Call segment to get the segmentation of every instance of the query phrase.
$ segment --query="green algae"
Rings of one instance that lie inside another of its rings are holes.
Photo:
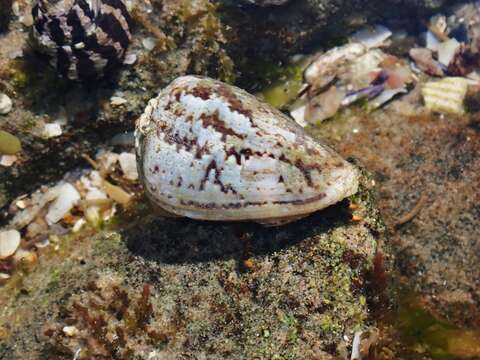
[[[299,64],[294,64],[281,67],[270,64],[261,66],[265,69],[265,74],[263,75],[267,82],[272,80],[270,79],[276,79],[273,83],[262,90],[261,94],[266,102],[276,108],[281,109],[283,108],[295,100],[303,84],[303,66]]]
[[[445,321],[438,319],[421,305],[418,298],[411,294],[403,294],[400,307],[395,323],[401,334],[409,345],[418,351],[429,353],[434,360],[475,359],[480,357],[480,329],[462,329],[454,326]]]

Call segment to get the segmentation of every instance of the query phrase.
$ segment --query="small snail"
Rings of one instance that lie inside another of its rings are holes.
[[[35,0],[32,11],[34,21],[33,35],[39,50],[51,58],[51,63],[57,70],[59,74],[72,80],[89,80],[102,77],[122,62],[131,38],[130,30],[131,20],[127,9],[121,0]]]
[[[156,97],[150,101],[145,111],[136,124],[136,139],[137,167],[147,195],[154,204],[170,213],[195,219],[225,221],[242,221],[249,220],[270,225],[277,225],[292,221],[329,206],[355,193],[358,187],[359,172],[355,167],[341,158],[336,152],[307,135],[304,130],[283,114],[239,88],[212,79],[186,75],[175,80]]]

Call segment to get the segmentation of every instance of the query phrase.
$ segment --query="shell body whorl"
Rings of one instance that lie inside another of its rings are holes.
[[[161,92],[157,98],[151,100],[144,113],[137,122],[136,137],[137,165],[148,197],[158,206],[172,213],[196,219],[267,222],[277,219],[291,219],[298,218],[333,204],[356,192],[358,185],[358,170],[328,147],[314,140],[290,119],[280,112],[240,89],[208,78],[185,76],[175,80]]]
[[[52,66],[56,68],[59,74],[72,80],[89,80],[102,77],[122,62],[131,38],[131,18],[122,0],[35,0],[32,11],[34,21],[33,34],[38,50],[50,57]]]

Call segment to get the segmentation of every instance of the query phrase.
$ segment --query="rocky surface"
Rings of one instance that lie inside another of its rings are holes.
[[[87,230],[83,234],[62,239],[58,244],[57,251],[41,260],[34,273],[19,274],[0,291],[0,300],[3,304],[0,325],[0,359],[23,357],[34,359],[47,355],[56,359],[72,358],[79,348],[78,358],[124,358],[132,351],[141,358],[268,358],[300,358],[306,355],[328,359],[338,356],[347,357],[354,331],[367,325],[367,299],[372,295],[366,292],[378,239],[372,234],[382,232],[382,224],[377,222],[378,215],[371,206],[370,191],[364,188],[361,196],[352,200],[359,206],[355,213],[364,220],[352,222],[346,204],[340,204],[298,222],[279,228],[199,222],[195,221],[160,219],[148,214],[149,209],[139,210],[120,220],[121,230],[108,230],[92,237],[93,233]],[[246,249],[239,236],[242,232],[251,240]],[[365,186],[371,186],[370,180],[364,179]]]
[[[393,246],[402,281],[405,286],[421,294],[423,304],[440,318],[460,326],[480,327],[480,282],[478,228],[476,224],[479,217],[479,197],[478,190],[480,163],[477,154],[480,149],[479,114],[473,113],[463,116],[437,116],[424,114],[411,108],[411,104],[418,103],[419,88],[384,110],[369,115],[349,116],[343,127],[337,122],[326,123],[320,131],[326,137],[330,138],[341,153],[358,158],[375,176],[378,186],[378,205],[389,229],[386,241]],[[406,218],[410,213],[412,217],[410,222],[400,225]]]

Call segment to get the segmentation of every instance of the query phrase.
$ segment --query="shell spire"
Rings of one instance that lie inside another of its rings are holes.
[[[120,0],[37,0],[32,9],[32,13],[34,21],[33,34],[38,50],[50,57],[52,66],[63,76],[73,80],[91,80],[102,77],[107,74],[122,62],[131,39],[131,19],[125,4]]]
[[[285,115],[242,90],[215,80],[193,76],[185,76],[175,80],[161,92],[157,98],[151,100],[144,113],[137,122],[136,143],[138,168],[147,196],[161,208],[175,214],[197,219],[233,221],[251,220],[263,223],[294,220],[331,205],[357,192],[359,171],[339,156],[335,151],[313,139]]]

